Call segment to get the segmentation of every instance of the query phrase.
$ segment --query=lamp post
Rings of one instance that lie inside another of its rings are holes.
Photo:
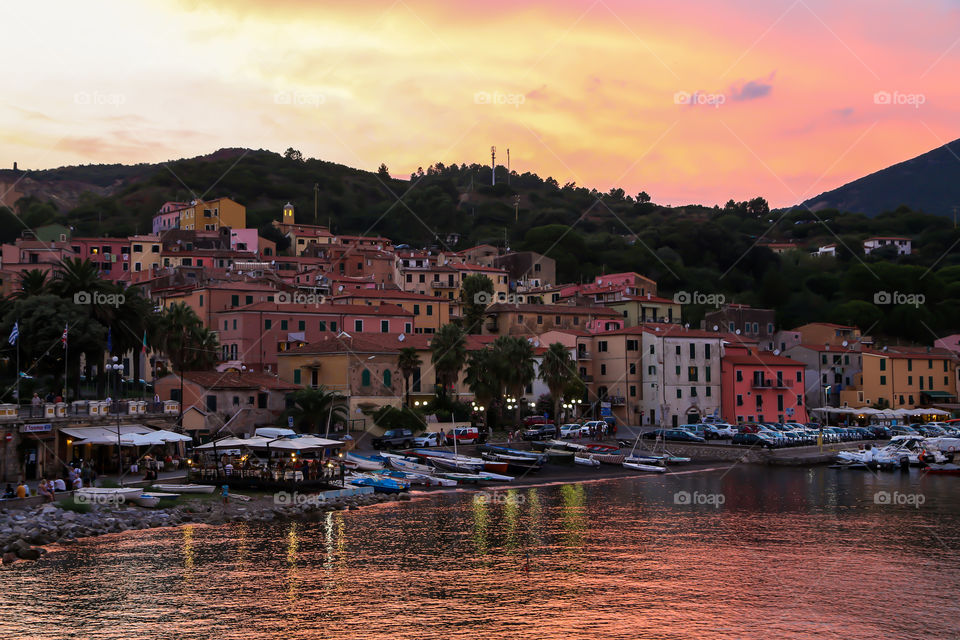
[[[123,473],[121,443],[120,416],[120,401],[119,396],[120,386],[119,382],[123,372],[123,365],[118,362],[118,356],[113,356],[110,363],[107,364],[106,368],[108,372],[112,371],[116,373],[115,383],[115,387],[117,422],[116,426],[117,434],[118,472],[118,481],[121,487],[123,487]]]

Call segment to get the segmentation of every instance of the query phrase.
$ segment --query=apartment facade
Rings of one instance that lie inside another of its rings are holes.
[[[856,348],[825,344],[818,345],[800,344],[783,351],[783,355],[803,363],[805,367],[805,389],[806,407],[811,408],[839,405],[842,392],[854,386],[862,369],[862,353]]]
[[[775,336],[776,332],[774,310],[770,309],[755,308],[748,305],[731,303],[722,305],[719,309],[706,313],[702,322],[702,329],[711,330],[715,327],[719,331],[740,335],[752,340],[756,340],[763,350],[776,350]]]
[[[622,329],[624,325],[623,317],[614,310],[603,307],[589,307],[566,305],[548,305],[496,303],[489,306],[485,313],[486,319],[483,325],[483,333],[489,335],[533,336],[555,329],[569,329],[586,331],[592,333]]]
[[[331,301],[337,304],[365,304],[375,306],[386,304],[396,305],[413,314],[413,334],[433,334],[441,327],[450,322],[450,302],[444,299],[393,289],[360,289],[332,297]]]
[[[218,198],[207,201],[195,201],[183,208],[171,213],[176,213],[178,217],[178,222],[180,230],[197,230],[216,231],[223,227],[238,229],[246,227],[246,211],[245,207],[229,198]]]
[[[805,364],[799,361],[752,348],[726,344],[721,363],[721,379],[722,391],[721,414],[724,420],[733,424],[747,422],[808,422],[808,416],[805,399]]]
[[[841,394],[841,405],[857,407],[868,405],[877,405],[894,409],[903,408],[909,409],[927,407],[936,403],[955,403],[957,399],[957,355],[947,349],[920,347],[887,347],[883,349],[865,349],[862,354],[863,365],[861,374],[855,378],[853,387],[844,390]]]

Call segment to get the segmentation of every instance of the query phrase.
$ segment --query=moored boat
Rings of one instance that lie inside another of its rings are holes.
[[[638,463],[624,462],[622,466],[625,468],[637,471],[651,472],[656,473],[662,473],[666,471],[666,468],[662,466]]]
[[[574,464],[575,453],[573,451],[569,451],[556,449],[548,449],[544,451],[548,457],[548,461],[553,464]]]
[[[360,474],[350,476],[347,481],[356,486],[372,486],[376,492],[387,493],[398,493],[409,490],[409,483],[399,479],[387,477],[381,477],[371,474]]]
[[[345,463],[347,466],[365,471],[379,470],[384,468],[384,459],[380,456],[366,456],[350,452],[345,454]]]
[[[481,454],[484,460],[492,460],[498,462],[505,463],[508,467],[507,471],[522,472],[538,471],[541,467],[541,462],[537,459],[521,456],[514,456],[505,454],[487,453],[486,452]]]
[[[599,443],[586,443],[584,446],[586,450],[592,453],[612,453],[618,451],[621,447],[614,445]]]
[[[215,486],[213,485],[186,484],[153,484],[151,488],[163,492],[177,493],[208,494],[213,493]]]
[[[928,465],[925,469],[926,472],[932,474],[955,475],[960,475],[960,465],[953,463],[933,463]]]
[[[622,464],[627,457],[623,454],[605,453],[593,453],[589,454],[591,458],[605,464],[613,464],[617,465]]]
[[[133,502],[142,507],[149,508],[155,508],[160,504],[161,498],[147,494],[142,494],[133,498]]]
[[[544,455],[540,452],[505,447],[494,445],[482,445],[478,448],[483,452],[500,455],[525,457],[541,461],[542,463]]]
[[[588,456],[574,456],[574,463],[578,465],[594,467],[600,467],[600,462],[592,457]]]

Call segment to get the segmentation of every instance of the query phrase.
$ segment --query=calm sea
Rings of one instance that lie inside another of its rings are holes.
[[[738,468],[653,477],[475,493],[455,492],[323,516],[319,521],[258,525],[193,526],[118,534],[53,549],[40,563],[19,563],[0,571],[0,639],[110,639],[515,638],[519,639],[630,638],[803,639],[960,638],[960,478],[811,469]]]

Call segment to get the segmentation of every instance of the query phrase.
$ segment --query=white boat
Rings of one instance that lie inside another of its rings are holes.
[[[666,471],[665,467],[661,466],[637,463],[624,462],[622,467],[638,471],[651,472],[658,473],[662,473]]]
[[[513,481],[515,477],[489,472],[483,471],[479,471],[477,474],[481,480],[489,480],[509,482]]]
[[[152,496],[148,494],[142,494],[133,498],[133,502],[137,504],[142,507],[151,508],[157,507],[162,499],[156,496]]]
[[[402,471],[407,471],[427,475],[431,475],[436,472],[436,468],[416,462],[403,457],[392,454],[384,454],[387,458],[388,465],[393,468]]]
[[[601,462],[590,457],[574,456],[574,463],[580,465],[594,467],[599,467]]]
[[[176,493],[170,493],[149,491],[141,493],[141,497],[154,497],[158,499],[161,504],[166,503],[172,503],[180,497],[180,494]],[[238,496],[232,495],[231,498],[235,498]]]
[[[90,487],[78,489],[74,492],[74,499],[78,502],[83,502],[95,504],[116,504],[131,501],[140,496],[143,492],[142,488],[135,487],[129,488],[111,488]]]
[[[346,462],[348,466],[352,466],[358,469],[366,471],[378,470],[384,468],[384,464],[378,457],[370,456],[365,456],[348,452],[345,457]]]
[[[152,488],[162,492],[199,494],[212,494],[216,486],[212,485],[185,484],[153,484]]]

